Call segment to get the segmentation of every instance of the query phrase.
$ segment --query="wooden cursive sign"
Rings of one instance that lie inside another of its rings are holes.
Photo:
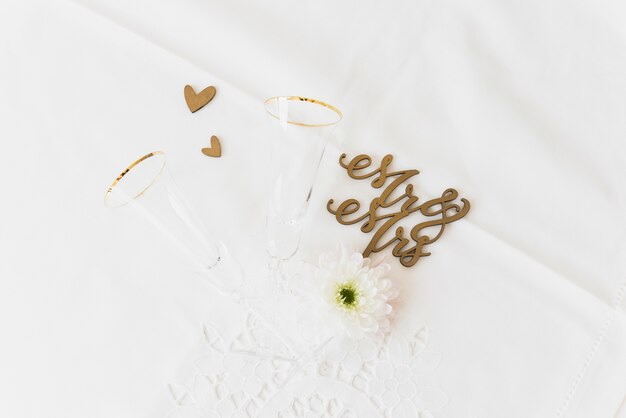
[[[363,253],[364,258],[372,253],[381,251],[394,244],[392,254],[397,257],[403,266],[411,267],[423,256],[429,256],[431,252],[424,252],[423,247],[436,241],[441,237],[447,224],[462,218],[469,212],[470,202],[462,197],[462,206],[454,202],[458,196],[458,192],[450,188],[445,190],[440,197],[417,204],[419,198],[413,194],[413,184],[406,184],[401,195],[392,197],[395,191],[401,192],[401,186],[420,172],[414,169],[392,172],[387,171],[393,159],[393,155],[386,155],[377,169],[367,170],[372,164],[371,156],[362,154],[355,157],[348,163],[344,163],[347,154],[342,154],[339,159],[340,165],[347,170],[348,175],[353,179],[360,180],[374,177],[371,182],[372,187],[379,189],[386,185],[380,196],[370,202],[368,211],[360,215],[357,213],[362,205],[355,199],[348,199],[333,210],[334,199],[329,199],[327,206],[328,211],[334,215],[340,224],[349,225],[363,222],[360,229],[365,233],[369,233],[379,226]],[[398,225],[392,238],[380,243],[383,236],[393,229],[395,223],[418,211],[425,217],[434,219],[421,222],[413,226],[409,233],[410,240],[405,235],[404,227]],[[381,210],[390,208],[395,205],[400,208],[395,212],[381,213]],[[435,229],[435,234],[428,235],[426,231]]]

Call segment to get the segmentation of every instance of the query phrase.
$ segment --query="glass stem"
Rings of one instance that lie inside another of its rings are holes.
[[[269,265],[269,269],[271,284],[272,288],[282,293],[287,293],[289,288],[289,281],[288,260],[272,257],[270,257]]]
[[[309,364],[313,361],[316,357],[335,337],[329,337],[324,341],[320,343],[314,348],[309,351],[296,360],[294,367],[284,381],[280,386],[282,388],[287,384],[299,373]]]

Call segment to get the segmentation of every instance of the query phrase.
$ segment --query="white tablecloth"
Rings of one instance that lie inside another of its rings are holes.
[[[157,148],[168,152],[169,167],[193,205],[214,222],[216,233],[232,247],[250,275],[264,268],[264,197],[269,131],[261,100],[274,95],[295,94],[318,98],[336,105],[346,113],[323,160],[307,219],[300,257],[310,261],[339,242],[363,248],[369,239],[354,227],[340,225],[324,209],[328,198],[348,199],[355,184],[336,163],[339,153],[395,154],[394,168],[419,168],[416,191],[431,197],[452,186],[473,203],[468,217],[449,226],[441,240],[431,246],[433,254],[407,270],[393,260],[393,276],[402,287],[405,302],[396,325],[400,330],[428,325],[430,346],[443,354],[441,364],[428,378],[447,393],[451,403],[436,416],[477,418],[528,417],[615,417],[626,392],[626,305],[623,300],[626,278],[626,5],[616,1],[412,1],[204,1],[4,0],[0,5],[0,172],[2,183],[0,219],[0,417],[164,417],[172,407],[165,383],[190,379],[193,359],[201,350],[201,325],[233,307],[192,275],[184,260],[151,227],[127,212],[104,209],[103,193],[115,174],[135,158]],[[216,86],[219,94],[206,108],[192,116],[183,102],[183,85]],[[199,152],[213,134],[223,139],[223,158],[210,160]]]

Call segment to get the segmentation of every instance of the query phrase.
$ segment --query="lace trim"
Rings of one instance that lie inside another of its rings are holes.
[[[436,369],[442,358],[441,353],[428,350],[428,328],[422,327],[409,337],[396,333],[379,342],[333,339],[302,358],[295,358],[290,350],[250,314],[238,334],[228,340],[224,339],[212,325],[203,326],[203,336],[208,349],[194,360],[196,373],[190,385],[168,384],[168,390],[175,406],[167,418],[283,417],[306,417],[347,418],[366,416],[380,416],[386,418],[412,417],[431,418],[448,404],[448,397],[441,389],[428,385],[426,377]]]

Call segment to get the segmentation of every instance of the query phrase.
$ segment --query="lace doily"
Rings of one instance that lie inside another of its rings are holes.
[[[426,377],[435,370],[441,359],[441,354],[427,349],[428,329],[423,327],[410,336],[395,333],[379,343],[367,340],[355,341],[334,339],[299,357],[291,350],[249,314],[240,332],[225,340],[211,324],[203,326],[203,336],[208,349],[194,361],[196,373],[191,383],[187,385],[171,383],[168,388],[175,405],[167,418],[296,417],[316,417],[333,418],[370,417],[397,418],[406,417],[433,418],[448,404],[448,397],[441,389],[428,385]]]

